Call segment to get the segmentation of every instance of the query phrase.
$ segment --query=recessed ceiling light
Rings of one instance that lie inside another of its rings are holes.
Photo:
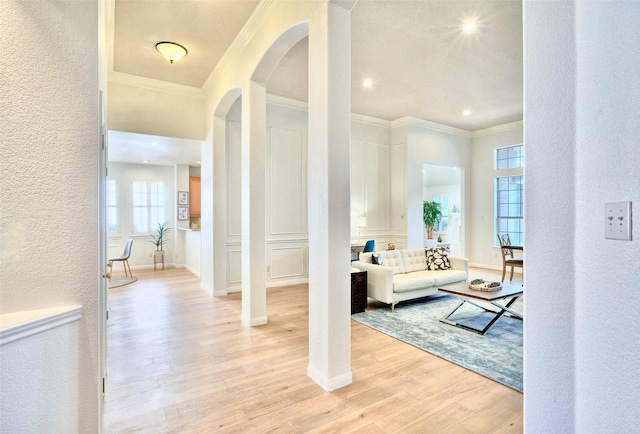
[[[160,143],[153,141],[155,142],[151,142],[151,145],[156,146],[160,145],[158,144]]]
[[[196,161],[196,164],[201,164],[201,161]]]
[[[463,32],[468,33],[475,32],[473,31],[477,30],[478,25],[476,20],[474,19],[467,19],[463,24]]]
[[[151,162],[148,160],[143,160],[142,163],[144,164],[148,164]]]
[[[368,88],[372,87],[373,83],[371,79],[365,79],[363,82],[363,87]]]
[[[466,109],[464,110],[463,111],[463,116],[469,116],[471,114],[471,110],[467,109]]]

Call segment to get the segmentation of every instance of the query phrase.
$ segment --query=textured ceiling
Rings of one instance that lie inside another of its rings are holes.
[[[518,0],[453,0],[443,1],[421,0],[359,0],[352,12],[352,112],[389,120],[410,116],[472,131],[523,119],[522,1]],[[114,32],[114,71],[200,88],[257,5],[258,0],[196,0],[150,1],[116,0]],[[306,37],[284,57],[267,83],[268,93],[307,101],[308,45]],[[165,40],[181,43],[190,51],[187,57],[171,65],[155,49],[155,43]],[[467,34],[462,31],[463,22],[472,18],[478,22],[477,31]],[[373,81],[373,87],[364,88],[361,83],[366,77]]]

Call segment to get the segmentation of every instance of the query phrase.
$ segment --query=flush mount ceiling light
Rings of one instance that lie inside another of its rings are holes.
[[[160,42],[156,44],[156,48],[171,64],[188,54],[188,51],[182,46],[178,44],[171,42]]]
[[[363,80],[363,87],[368,88],[372,87],[373,83],[372,80],[367,78]]]
[[[473,18],[465,21],[462,28],[464,33],[471,33],[477,30],[478,25],[477,21]]]

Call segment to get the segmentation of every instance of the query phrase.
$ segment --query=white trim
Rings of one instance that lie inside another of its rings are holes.
[[[392,128],[407,126],[412,126],[456,135],[468,138],[472,137],[472,132],[465,130],[417,118],[406,116],[391,122]]]
[[[205,95],[204,91],[200,88],[173,83],[149,78],[129,74],[118,72],[109,72],[107,79],[109,83],[113,83],[133,86],[145,89],[182,95],[204,99]]]
[[[252,326],[257,326],[267,324],[267,316],[258,317],[251,320],[245,316],[244,315],[241,317],[241,321],[246,325]]]
[[[213,288],[210,287],[201,281],[200,284],[200,288],[205,291],[205,292],[211,296],[222,295],[226,295],[226,292],[222,293],[219,294],[214,292]]]
[[[471,132],[471,137],[474,138],[500,133],[517,129],[523,129],[523,120],[500,125],[484,129],[478,130]]]
[[[270,94],[266,94],[266,100],[267,104],[269,104],[285,108],[302,111],[308,111],[308,103],[306,102],[293,99],[276,95]],[[290,131],[296,131],[292,130]],[[301,133],[297,131],[296,132]]]
[[[324,389],[329,392],[352,384],[353,381],[351,372],[347,372],[347,373],[330,378],[327,377],[319,371],[314,368],[310,365],[308,365],[307,374],[310,378],[318,384]]]
[[[76,305],[59,307],[4,314],[0,315],[0,346],[17,340],[41,333],[68,323],[80,320],[82,317],[83,310],[82,306]]]
[[[267,282],[266,285],[267,288],[273,288],[289,286],[303,284],[308,284],[308,277],[305,278],[293,279],[292,279],[273,281]]]
[[[351,120],[358,123],[368,125],[381,127],[388,128],[392,128],[392,122],[387,120],[365,115],[360,114],[356,113],[351,113]],[[389,145],[384,145],[387,146]]]

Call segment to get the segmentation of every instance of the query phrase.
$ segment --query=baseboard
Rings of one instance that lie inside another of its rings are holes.
[[[248,318],[244,315],[241,315],[241,320],[245,325],[252,326],[257,326],[267,324],[267,316],[264,316],[252,319]]]
[[[500,266],[488,265],[484,264],[470,263],[469,266],[471,267],[487,269],[491,270],[502,271],[502,267]]]
[[[213,289],[205,284],[201,281],[200,284],[200,288],[205,291],[205,292],[211,296],[215,296],[216,295]]]
[[[184,268],[186,268],[186,269],[197,277],[200,278],[200,272],[187,265],[185,265]]]
[[[307,375],[318,384],[325,390],[329,392],[349,385],[353,383],[352,374],[350,371],[344,374],[335,377],[329,378],[316,369],[309,365],[307,371]]]
[[[296,285],[301,284],[308,283],[308,278],[296,278],[298,279],[282,280],[274,281],[270,281],[266,283],[266,287],[269,288],[285,286]]]

